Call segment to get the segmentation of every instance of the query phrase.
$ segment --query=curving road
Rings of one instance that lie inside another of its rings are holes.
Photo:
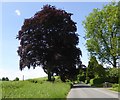
[[[67,99],[72,98],[79,98],[79,100],[83,100],[81,99],[88,100],[94,100],[92,99],[98,100],[120,100],[120,98],[118,99],[119,95],[118,97],[118,93],[104,88],[98,88],[90,87],[89,85],[83,84],[75,84],[71,90],[70,91],[67,97]]]

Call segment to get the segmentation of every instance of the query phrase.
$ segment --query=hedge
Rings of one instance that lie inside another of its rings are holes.
[[[101,84],[105,82],[105,79],[103,78],[95,78],[90,80],[90,85],[92,86],[97,84]]]
[[[105,81],[112,83],[118,83],[119,79],[118,77],[109,77],[104,79],[107,80]]]

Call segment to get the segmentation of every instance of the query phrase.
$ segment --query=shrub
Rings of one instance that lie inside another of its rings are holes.
[[[112,84],[112,88],[116,88],[119,87],[119,84]]]
[[[106,77],[105,80],[106,82],[113,83],[118,83],[119,79],[118,77]]]
[[[119,92],[120,92],[120,85],[118,84],[112,84],[112,86],[111,90],[113,90]]]
[[[80,76],[79,79],[79,81],[85,81],[85,76]]]
[[[5,81],[7,79],[4,77],[3,76],[2,81]]]
[[[85,72],[84,69],[80,69],[79,72],[79,74],[77,76],[77,80],[78,82],[83,81],[84,82],[86,78]]]
[[[85,80],[85,83],[88,84],[90,82],[87,80]]]
[[[2,79],[2,81],[9,81],[8,77],[5,78],[4,76]]]
[[[87,80],[85,80],[86,85],[87,84]]]
[[[17,77],[13,80],[15,81],[19,81],[19,78]]]
[[[32,83],[37,83],[37,80],[31,80]]]
[[[8,81],[9,81],[8,77],[6,77],[5,80]]]
[[[113,83],[118,83],[119,79],[119,72],[120,68],[111,68],[107,70],[107,74],[108,74],[105,80],[108,82]]]
[[[94,79],[90,79],[90,84],[92,87],[94,83],[93,82]]]
[[[30,83],[34,83],[43,84],[45,80],[44,78],[44,80],[34,79],[29,79],[26,81],[32,82]]]
[[[38,82],[41,84],[43,84],[43,81]]]
[[[95,79],[91,79],[90,82],[91,85],[101,84],[105,82],[104,78],[93,78]]]
[[[90,82],[90,78],[88,77],[87,76],[85,82],[86,84]]]

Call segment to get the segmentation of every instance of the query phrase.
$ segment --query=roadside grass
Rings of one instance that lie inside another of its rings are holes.
[[[109,90],[120,92],[120,85],[118,84],[111,84],[113,83],[109,84],[108,89],[109,87]],[[105,86],[102,84],[95,84],[92,86],[99,87],[97,88],[101,87],[100,88]]]
[[[2,98],[66,98],[67,95],[70,89],[70,84],[68,83],[64,83],[59,80],[61,79],[56,79],[56,81],[54,82],[50,82],[46,81],[46,78],[38,78],[34,79],[31,79],[23,81],[6,81],[2,82]]]
[[[0,100],[2,99],[2,84],[1,86],[2,82],[0,79]]]
[[[109,89],[115,91],[120,92],[120,85],[118,84],[114,84],[113,83],[112,88]]]

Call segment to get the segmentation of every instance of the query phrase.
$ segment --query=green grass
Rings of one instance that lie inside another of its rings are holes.
[[[2,84],[1,86],[2,81],[0,79],[0,100],[1,100],[2,96],[2,86],[1,88]]]
[[[115,91],[120,92],[120,85],[118,84],[114,84],[113,83],[112,88],[109,89]]]
[[[61,82],[58,78],[54,83],[52,82],[45,81],[47,80],[44,78],[38,78],[36,79],[31,79],[24,81],[6,81],[2,82],[2,98],[66,98],[67,95],[70,89],[70,85],[69,83],[65,83]]]

